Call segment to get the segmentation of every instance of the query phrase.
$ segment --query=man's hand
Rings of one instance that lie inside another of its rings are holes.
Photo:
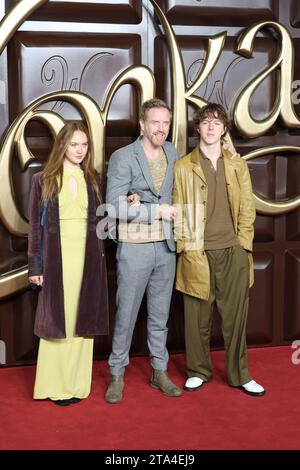
[[[43,284],[43,275],[39,275],[41,276],[33,276],[29,277],[29,279],[30,283],[35,284],[38,286],[42,286]]]
[[[175,216],[176,216],[177,212],[176,208],[170,205],[166,204],[161,204],[159,207],[159,217],[162,219],[170,221],[174,220]]]
[[[131,206],[139,206],[140,204],[140,196],[138,194],[134,193],[134,194],[128,196],[127,199]]]
[[[226,140],[223,144],[223,149],[227,150],[231,153],[233,158],[240,157],[240,154],[238,153],[237,152],[234,146],[234,145],[227,141]]]

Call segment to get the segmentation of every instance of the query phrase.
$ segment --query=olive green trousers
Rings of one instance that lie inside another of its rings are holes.
[[[222,330],[226,352],[226,363],[228,383],[233,386],[243,385],[252,379],[248,370],[248,365],[246,339],[246,329],[249,295],[249,268],[247,252],[239,245],[217,250],[207,250],[206,254],[208,259],[210,271],[210,295],[208,301],[184,294],[185,334],[187,365],[187,377],[199,377],[205,381],[209,381],[212,376],[212,365],[210,355],[210,335],[214,303],[216,303],[222,322]]]

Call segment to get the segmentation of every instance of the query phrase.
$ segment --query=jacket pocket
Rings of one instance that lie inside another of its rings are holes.
[[[192,295],[203,299],[207,299],[209,295],[209,267],[207,258],[205,252],[197,250],[182,253],[179,258],[177,268],[177,276],[176,285],[177,289]]]

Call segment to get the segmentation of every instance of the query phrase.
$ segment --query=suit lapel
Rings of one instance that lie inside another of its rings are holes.
[[[140,138],[138,138],[135,143],[135,152],[137,160],[139,164],[144,177],[148,185],[150,190],[155,194],[156,194],[154,187],[151,173],[146,156],[141,143]]]
[[[160,193],[162,194],[164,193],[164,189],[167,184],[167,183],[169,180],[169,178],[172,178],[173,174],[173,168],[172,163],[170,158],[170,154],[169,156],[165,145],[163,145],[164,154],[165,154],[167,160],[167,164],[165,176],[161,187]]]

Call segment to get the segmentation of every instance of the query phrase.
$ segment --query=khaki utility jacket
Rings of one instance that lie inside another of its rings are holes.
[[[178,212],[174,222],[174,232],[177,243],[177,251],[180,255],[177,263],[176,289],[185,293],[205,300],[209,298],[210,286],[209,266],[204,249],[204,233],[206,217],[206,204],[208,192],[206,180],[199,161],[199,145],[193,151],[175,163],[174,170],[173,204],[177,207]],[[249,282],[250,288],[254,281],[252,246],[254,231],[253,225],[256,215],[250,176],[246,160],[234,157],[228,150],[222,150],[229,203],[235,231],[241,246],[248,252],[249,262]]]

